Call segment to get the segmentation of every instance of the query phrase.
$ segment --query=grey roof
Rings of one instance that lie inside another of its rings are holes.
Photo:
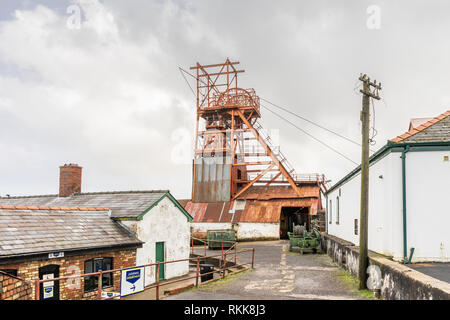
[[[102,211],[56,210],[46,210],[38,209],[30,210],[8,209],[0,209],[0,258],[19,256],[51,252],[56,252],[72,250],[84,250],[104,247],[127,246],[141,246],[142,242],[135,237],[131,232],[121,226],[110,218],[107,211]]]
[[[447,115],[445,118],[431,125],[419,132],[403,140],[404,143],[409,142],[419,142],[442,141],[450,141],[450,115]]]
[[[138,216],[169,192],[168,190],[153,190],[149,191],[127,191],[105,192],[82,193],[73,195],[68,197],[60,197],[57,195],[31,196],[9,197],[0,197],[0,205],[35,206],[70,207],[94,207],[109,208],[111,211],[111,216],[116,218],[120,217],[135,218]]]

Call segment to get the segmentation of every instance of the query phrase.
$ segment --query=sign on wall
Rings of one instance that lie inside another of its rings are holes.
[[[121,272],[121,292],[120,294],[122,297],[144,291],[144,267],[133,268],[123,269]]]
[[[54,281],[49,281],[47,282],[43,282],[43,291],[44,289],[43,298],[46,299],[53,298],[54,296]],[[53,279],[54,278],[54,274],[44,274],[43,276],[43,280]]]
[[[121,294],[117,292],[104,292],[104,291],[101,294],[103,299],[104,298],[110,298],[117,297]]]
[[[57,252],[53,253],[49,253],[48,257],[51,259],[57,258],[61,258],[64,257],[64,252]]]

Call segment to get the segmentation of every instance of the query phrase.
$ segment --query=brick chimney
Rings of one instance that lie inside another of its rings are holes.
[[[65,164],[62,166],[60,166],[60,174],[59,197],[66,197],[70,196],[75,193],[81,193],[81,186],[82,168],[76,164]]]

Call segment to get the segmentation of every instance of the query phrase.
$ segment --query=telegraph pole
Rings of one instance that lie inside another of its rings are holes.
[[[379,100],[378,90],[381,90],[381,83],[371,82],[369,77],[365,74],[361,74],[359,79],[363,84],[363,88],[359,91],[363,94],[362,101],[361,121],[362,123],[362,150],[361,173],[361,190],[360,213],[360,229],[359,252],[359,268],[358,272],[359,278],[359,290],[366,289],[368,261],[368,221],[369,179],[369,145],[370,115],[370,98]],[[373,92],[371,89],[373,86]]]

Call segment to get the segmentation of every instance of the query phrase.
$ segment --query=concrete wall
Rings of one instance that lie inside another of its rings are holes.
[[[449,151],[409,151],[406,156],[407,232],[408,237],[407,241],[408,253],[411,247],[416,248],[412,262],[427,261],[450,261],[450,237],[445,229],[450,223],[450,216],[448,206],[442,200],[446,198],[450,189],[450,163],[443,161],[444,155],[449,155]],[[402,206],[402,172],[400,152],[392,152],[370,165],[369,206],[369,234],[368,245],[370,250],[390,256],[397,260],[403,260],[403,229]],[[360,174],[358,174],[328,194],[327,201],[327,223],[328,233],[359,245],[360,190],[361,186]],[[358,219],[358,235],[354,231],[354,219]],[[339,223],[337,223],[337,197],[339,197]]]
[[[235,229],[238,241],[265,240],[279,239],[280,233],[279,235],[280,229],[279,223],[255,223],[245,222],[235,223],[191,222],[191,226],[192,232],[205,233],[209,230],[226,229]]]
[[[369,271],[368,269],[369,280],[374,289],[379,289],[381,298],[388,300],[450,300],[450,284],[428,276],[399,263],[380,256],[370,255],[369,260]],[[356,277],[358,277],[358,266],[359,260],[358,248],[351,243],[335,237],[323,234],[321,246],[323,250],[336,262],[342,267],[346,269]]]
[[[171,200],[166,197],[146,214],[141,221],[121,221],[132,230],[136,232],[139,239],[144,242],[143,247],[137,249],[136,263],[139,265],[154,263],[156,258],[156,242],[165,242],[165,261],[185,259],[189,258],[190,238],[190,231],[189,222],[186,216],[175,206]],[[189,265],[188,261],[166,264],[165,271],[165,278],[167,279],[187,274],[189,271]],[[155,267],[147,267],[145,277],[145,286],[155,282]]]

